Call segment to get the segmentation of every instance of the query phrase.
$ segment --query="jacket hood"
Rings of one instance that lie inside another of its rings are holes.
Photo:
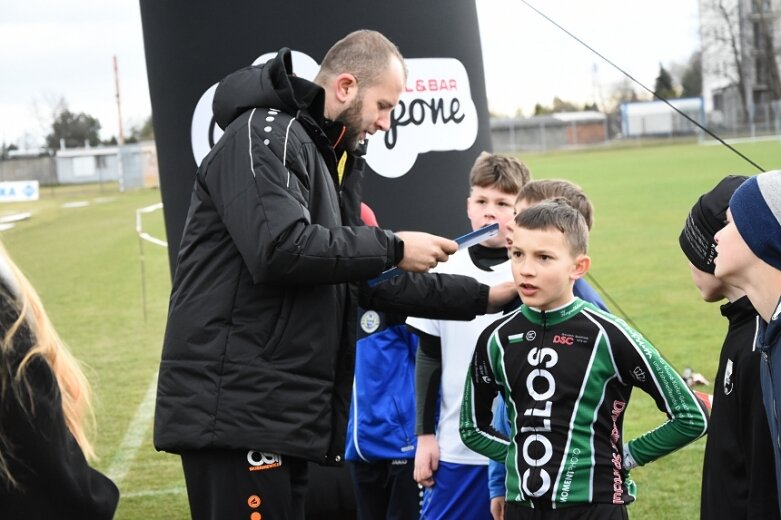
[[[300,110],[307,111],[320,126],[323,122],[324,99],[325,93],[321,87],[307,80],[295,76],[292,69],[291,50],[283,47],[274,58],[263,64],[246,67],[230,74],[220,82],[215,92],[212,107],[215,122],[224,130],[234,120],[245,111],[256,107],[273,108],[295,115]]]

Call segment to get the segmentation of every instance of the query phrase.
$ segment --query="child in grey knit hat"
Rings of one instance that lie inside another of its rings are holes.
[[[781,402],[781,291],[781,169],[760,174],[745,181],[735,192],[730,200],[726,226],[715,235],[716,247],[715,276],[726,282],[743,290],[763,320],[758,331],[755,348],[761,352],[760,373],[764,408],[767,416],[774,448],[776,474],[781,476],[781,447],[779,406]],[[781,510],[781,479],[777,479],[778,502]]]

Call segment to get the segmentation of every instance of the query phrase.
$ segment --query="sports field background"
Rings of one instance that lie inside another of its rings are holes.
[[[41,188],[41,201],[0,205],[0,216],[15,211],[32,211],[33,217],[0,234],[0,238],[38,290],[58,330],[87,368],[96,393],[98,467],[118,481],[122,494],[117,519],[189,519],[179,458],[154,451],[151,444],[152,390],[157,369],[170,287],[166,250],[145,241],[142,247],[135,231],[135,210],[161,201],[157,189],[118,194],[114,185]],[[595,204],[596,218],[591,237],[592,274],[595,280],[680,372],[687,366],[713,381],[726,322],[719,314],[718,304],[704,304],[690,280],[688,265],[676,242],[686,216],[695,199],[725,175],[733,173],[754,174],[758,172],[722,146],[687,144],[603,149],[521,155],[536,178],[564,178],[580,184]],[[698,518],[703,439],[675,454],[631,472],[638,485],[638,501],[630,507],[630,517],[639,519]],[[640,390],[633,395],[624,426],[627,439],[658,425],[665,418]],[[781,167],[781,142],[771,141],[737,146],[741,151],[766,169]],[[144,229],[154,236],[165,239],[161,211],[143,216]],[[140,253],[143,247],[147,303],[144,321]],[[63,208],[64,202],[87,201],[85,207]]]

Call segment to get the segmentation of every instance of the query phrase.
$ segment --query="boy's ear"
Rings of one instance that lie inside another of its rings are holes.
[[[570,277],[573,281],[581,278],[586,275],[586,274],[590,268],[591,262],[591,258],[585,254],[581,254],[576,257],[575,261],[574,266],[571,272]]]

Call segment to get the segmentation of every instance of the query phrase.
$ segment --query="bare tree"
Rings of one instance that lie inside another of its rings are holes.
[[[749,109],[746,88],[746,65],[743,58],[740,34],[741,20],[740,0],[702,0],[701,5],[701,17],[703,21],[701,34],[702,44],[707,53],[711,54],[715,59],[702,63],[706,73],[723,76],[733,85],[737,87],[741,101],[742,111],[742,117],[745,122],[749,113]]]
[[[745,124],[751,113],[755,92],[764,92],[768,101],[781,99],[781,81],[776,56],[773,25],[776,15],[771,8],[771,0],[700,0],[702,26],[701,37],[704,54],[709,54],[709,59],[703,58],[703,74],[724,78],[737,90],[741,103],[741,118]]]
[[[64,97],[48,92],[43,95],[41,99],[34,99],[32,103],[32,109],[39,126],[39,130],[43,136],[51,131],[52,125],[54,122],[63,112],[68,110],[68,104]]]
[[[608,99],[604,104],[604,112],[610,114],[617,113],[621,105],[626,102],[630,102],[639,101],[640,99],[632,81],[625,77],[610,86],[608,95]]]

